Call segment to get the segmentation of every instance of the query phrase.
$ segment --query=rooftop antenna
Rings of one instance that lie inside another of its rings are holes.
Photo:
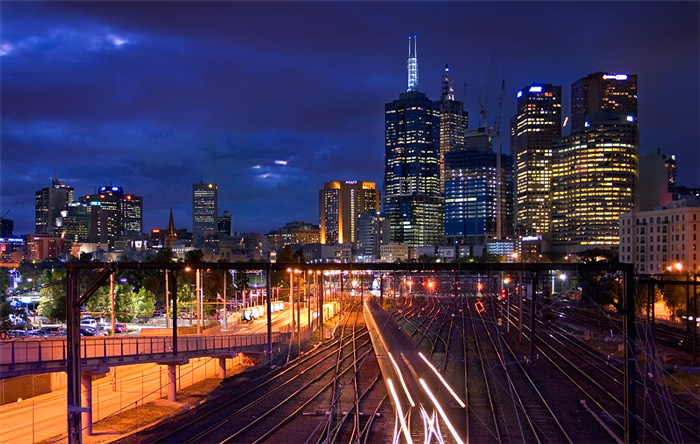
[[[413,37],[409,36],[409,47],[407,69],[408,67],[408,86],[407,91],[410,92],[417,91],[418,83],[418,72],[417,51],[417,47],[416,43],[417,37],[415,34]]]

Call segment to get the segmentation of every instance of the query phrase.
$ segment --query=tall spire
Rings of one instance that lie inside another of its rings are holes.
[[[174,224],[172,208],[170,210],[169,223],[166,235],[165,236],[165,246],[171,246],[175,244],[177,238],[177,234]]]
[[[409,36],[409,42],[408,67],[408,87],[407,91],[417,91],[418,85],[418,72],[417,51],[417,47],[416,42],[417,38],[416,34],[412,37]]]
[[[448,64],[447,63],[444,70],[444,74],[442,78],[442,88],[441,101],[443,102],[450,101],[454,101],[454,90],[452,86],[452,81]]]

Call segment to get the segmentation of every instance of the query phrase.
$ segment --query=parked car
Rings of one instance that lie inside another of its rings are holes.
[[[128,329],[126,324],[122,323],[116,323],[115,326],[115,333],[123,333],[127,332]]]
[[[100,334],[97,328],[86,326],[82,326],[82,321],[80,331],[81,336],[99,336]]]
[[[12,330],[7,330],[7,334],[12,338],[20,338],[25,337],[27,336],[27,332],[26,330],[18,329],[10,329]]]
[[[53,325],[49,326],[43,326],[42,330],[43,330],[49,333],[50,335],[55,336],[63,335],[65,334],[65,330],[63,326],[61,325]]]
[[[97,329],[98,325],[96,320],[91,318],[85,318],[80,321],[80,327],[88,327]]]

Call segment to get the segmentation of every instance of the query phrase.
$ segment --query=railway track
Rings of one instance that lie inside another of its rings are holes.
[[[609,356],[599,353],[572,336],[568,330],[554,323],[548,323],[536,318],[537,326],[536,349],[540,357],[548,361],[574,386],[578,388],[581,396],[596,413],[606,420],[614,438],[622,439],[624,435],[623,414],[624,414],[623,393],[624,374],[621,361],[609,360]],[[640,439],[649,442],[700,442],[700,419],[696,412],[676,401],[663,383],[649,377],[650,372],[642,370],[636,376],[640,382],[636,400],[637,406],[636,420],[639,424]],[[527,318],[524,329],[527,340],[530,341],[529,312],[522,315]],[[512,313],[512,322],[517,322],[518,313]]]
[[[382,434],[382,427],[372,427],[387,407],[383,399],[386,394],[376,361],[372,362],[373,352],[359,304],[354,304],[343,319],[336,338],[293,360],[286,366],[248,383],[244,392],[239,383],[231,387],[241,393],[222,399],[208,402],[188,415],[183,415],[172,425],[153,429],[146,433],[139,434],[141,440],[128,442],[178,443],[225,442],[345,442],[387,440],[383,435],[378,438],[374,434]]]

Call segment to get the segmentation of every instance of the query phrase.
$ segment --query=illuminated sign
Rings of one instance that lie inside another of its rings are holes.
[[[523,238],[522,236],[522,241],[537,241],[541,240],[541,236],[524,236]]]
[[[630,115],[629,114],[626,118],[628,122],[634,122],[634,116]]]
[[[542,92],[542,86],[532,86],[529,88],[529,92]]]
[[[90,204],[90,206],[100,206],[100,202],[98,201],[91,201]]]
[[[357,181],[347,181],[344,183],[349,184],[357,184]]]
[[[603,74],[603,79],[608,80],[612,79],[617,80],[627,80],[628,78],[629,77],[625,74],[605,74],[604,76]]]
[[[0,242],[15,243],[22,243],[23,241],[23,239],[21,238],[17,238],[9,237],[7,238],[0,238]]]
[[[522,97],[523,93],[522,90],[520,91],[518,91],[517,95],[517,99],[518,98]]]

